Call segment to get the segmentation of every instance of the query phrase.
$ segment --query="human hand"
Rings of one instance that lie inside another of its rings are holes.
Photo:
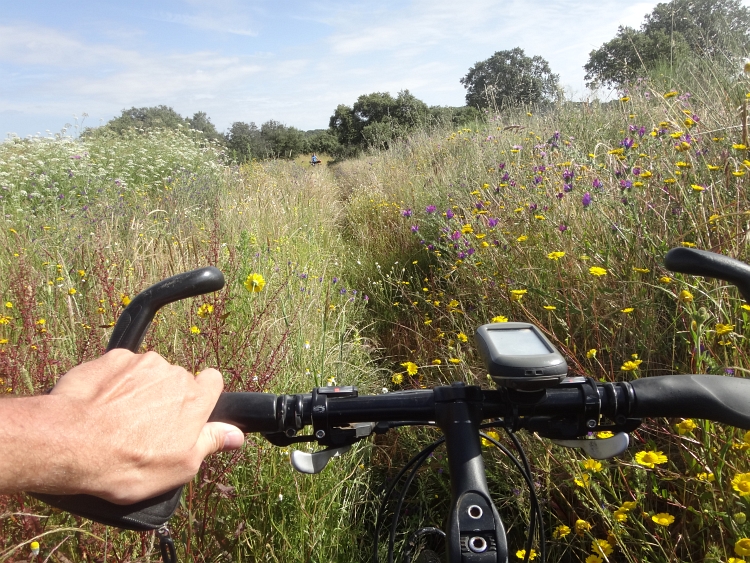
[[[218,451],[239,448],[245,440],[242,432],[232,425],[216,422],[206,422],[223,388],[223,381],[219,372],[208,368],[195,377],[184,369],[170,364],[156,353],[134,354],[124,349],[116,349],[95,360],[76,366],[61,378],[48,396],[27,398],[37,400],[31,429],[27,423],[26,433],[30,434],[23,460],[30,483],[20,490],[56,494],[90,494],[118,504],[129,504],[163,493],[189,481],[197,472],[204,457]],[[44,447],[34,446],[42,436]]]

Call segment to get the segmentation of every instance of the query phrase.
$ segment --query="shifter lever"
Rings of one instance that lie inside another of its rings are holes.
[[[627,448],[629,444],[629,434],[623,432],[619,432],[612,437],[600,439],[581,439],[561,440],[553,439],[552,442],[563,447],[576,448],[580,448],[590,457],[594,459],[607,459],[618,455],[624,452]]]
[[[331,458],[347,452],[351,447],[351,445],[345,445],[345,446],[333,448],[327,448],[323,450],[311,453],[294,450],[290,457],[293,468],[301,473],[312,474],[320,473],[325,467]]]

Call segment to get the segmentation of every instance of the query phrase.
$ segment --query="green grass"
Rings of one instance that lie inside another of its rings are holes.
[[[608,381],[672,373],[747,373],[749,314],[734,289],[716,281],[671,274],[661,264],[667,249],[689,244],[748,260],[750,159],[737,110],[750,88],[747,79],[723,79],[699,62],[640,84],[610,104],[564,104],[546,111],[507,112],[470,128],[416,134],[382,152],[312,169],[307,162],[261,162],[238,168],[223,162],[221,153],[188,134],[164,132],[78,141],[60,138],[0,144],[0,192],[5,220],[0,265],[2,303],[9,302],[0,325],[2,386],[8,395],[44,391],[70,366],[101,354],[124,299],[167,275],[209,264],[222,268],[229,282],[221,293],[172,305],[159,315],[145,345],[194,371],[209,365],[223,370],[229,389],[300,393],[330,381],[358,384],[363,392],[432,386],[457,380],[490,385],[471,340],[475,327],[496,318],[537,323],[566,355],[572,372]],[[728,560],[737,541],[748,537],[747,500],[731,481],[750,470],[744,432],[710,423],[656,419],[634,433],[634,446],[620,458],[595,467],[575,452],[554,447],[534,436],[522,435],[544,503],[548,533],[565,525],[573,531],[552,539],[551,560],[585,560],[595,539],[608,541],[617,561]],[[314,478],[293,473],[287,452],[253,437],[242,452],[213,457],[192,484],[173,524],[185,560],[360,561],[369,552],[378,487],[434,435],[432,430],[401,431],[362,445]],[[104,555],[119,561],[155,556],[149,538],[113,532],[18,496],[0,501],[0,560],[28,554],[24,543],[40,537],[44,557],[53,549],[74,562]],[[439,449],[423,470],[407,502],[404,533],[422,525],[443,525],[449,500],[447,466]],[[511,554],[523,546],[528,493],[508,461],[487,449],[488,478],[509,532]],[[241,283],[252,273],[262,274],[267,284],[261,293],[249,293]],[[636,452],[662,451],[668,461],[646,468]],[[662,527],[655,515],[670,514],[675,521]],[[197,315],[203,302],[215,307],[210,315]],[[406,361],[419,368],[409,375]]]

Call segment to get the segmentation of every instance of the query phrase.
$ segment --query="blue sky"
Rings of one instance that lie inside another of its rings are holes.
[[[185,117],[204,110],[221,132],[237,121],[261,123],[273,119],[303,129],[325,128],[337,104],[352,105],[360,94],[407,89],[430,105],[463,105],[465,90],[459,81],[472,65],[497,51],[520,46],[528,54],[545,57],[570,95],[579,98],[585,95],[582,67],[590,51],[613,37],[619,25],[638,26],[657,1],[583,0],[413,0],[350,1],[132,0],[127,2],[38,0],[0,0],[0,139],[10,132],[22,135],[60,131],[64,124],[98,126],[130,107],[169,105]]]

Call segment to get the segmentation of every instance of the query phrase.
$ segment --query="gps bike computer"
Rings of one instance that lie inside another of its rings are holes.
[[[568,369],[566,361],[560,353],[535,325],[527,323],[508,322],[483,325],[476,330],[475,340],[480,354],[492,379],[498,386],[530,391],[558,385],[567,375]]]

